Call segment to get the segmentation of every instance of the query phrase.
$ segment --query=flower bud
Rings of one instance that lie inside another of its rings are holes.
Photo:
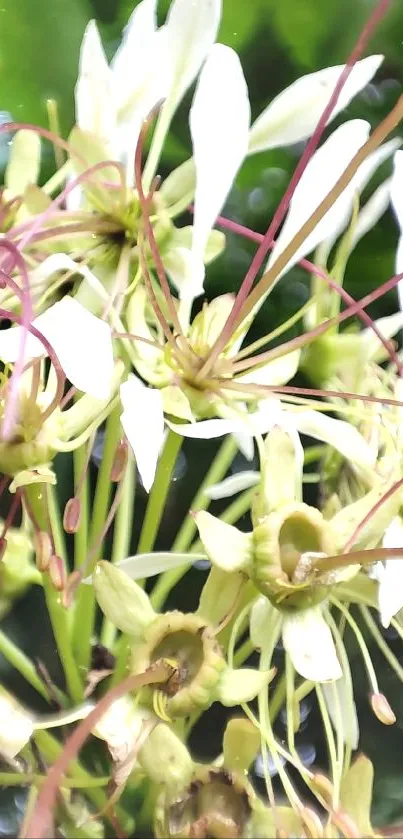
[[[126,440],[122,439],[117,446],[110,474],[110,478],[112,482],[119,483],[124,475],[126,469],[128,458],[128,446]]]
[[[80,499],[76,496],[69,499],[66,504],[63,517],[63,523],[64,529],[68,534],[76,533],[80,525],[81,507]]]
[[[393,725],[396,721],[396,717],[388,701],[384,695],[380,693],[374,693],[371,697],[371,705],[377,719],[385,725]]]
[[[34,547],[36,558],[36,565],[39,571],[44,572],[48,570],[50,558],[52,554],[52,544],[50,536],[46,531],[36,531],[34,535]]]
[[[66,583],[67,579],[64,563],[61,557],[53,553],[49,561],[48,573],[51,580],[52,584],[57,591],[63,591]]]
[[[161,796],[156,809],[155,835],[161,839],[177,837],[230,837],[234,839],[248,835],[260,835],[249,831],[254,805],[257,801],[253,788],[243,775],[236,773],[230,773],[217,767],[199,766],[195,771],[188,786],[182,789],[179,795],[169,802]]]
[[[167,724],[159,722],[150,733],[139,752],[138,758],[140,765],[154,784],[163,784],[174,795],[189,784],[193,770],[193,762],[185,745],[176,733]]]

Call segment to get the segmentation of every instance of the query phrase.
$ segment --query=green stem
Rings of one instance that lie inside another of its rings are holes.
[[[237,445],[233,437],[229,436],[224,440],[205,477],[191,503],[191,509],[199,511],[204,510],[209,506],[211,500],[205,493],[206,488],[220,481],[226,473],[237,452]],[[158,610],[162,606],[171,590],[187,571],[189,566],[182,567],[163,573],[154,587],[151,597],[152,606]],[[187,552],[196,531],[196,525],[194,520],[191,516],[187,516],[182,525],[172,545],[172,552]]]
[[[158,463],[156,474],[152,489],[149,498],[137,549],[137,553],[146,553],[152,551],[156,538],[163,513],[173,471],[178,453],[184,438],[169,430],[161,456]]]
[[[121,431],[120,422],[120,407],[116,407],[107,419],[102,460],[99,469],[93,506],[93,514],[90,534],[89,545],[94,545],[102,532],[108,512],[112,486],[110,475],[117,445],[119,441]],[[95,608],[95,598],[93,586],[81,585],[78,591],[75,614],[74,633],[74,648],[80,665],[87,670],[90,661],[91,649],[91,640],[94,630]],[[101,554],[102,548],[102,542],[92,559],[91,566],[85,571],[89,575],[92,571]]]
[[[48,690],[38,675],[32,663],[24,653],[19,648],[4,632],[0,631],[0,652],[7,660],[24,678],[39,694],[47,700],[50,698]]]
[[[10,786],[41,785],[48,776],[34,773],[27,773],[23,774],[15,773],[0,772],[0,786]],[[110,776],[106,776],[93,779],[90,775],[88,778],[68,778],[64,777],[62,786],[71,789],[87,789],[103,787],[107,786],[110,781]]]
[[[43,586],[47,608],[49,615],[56,644],[65,675],[68,691],[73,702],[79,702],[82,697],[82,685],[77,663],[73,654],[70,635],[69,615],[61,602],[60,593],[54,589],[49,576],[45,573],[43,577]],[[25,488],[26,497],[31,511],[37,526],[47,532],[50,522],[55,543],[55,547],[58,552],[63,550],[63,543],[62,532],[55,493],[46,493],[46,485],[32,484]]]
[[[115,667],[109,686],[111,688],[120,683],[127,674],[128,664],[131,648],[130,639],[125,635],[121,635],[116,646],[116,660]]]
[[[67,564],[67,556],[65,536],[60,512],[60,508],[55,487],[48,485],[47,491],[48,511],[56,553],[62,558],[65,565]]]
[[[107,802],[107,798],[105,792],[93,786],[94,777],[84,769],[78,760],[72,760],[69,765],[68,773],[70,777],[75,779],[79,782],[88,783],[87,796],[93,803],[98,810],[102,810],[105,806]],[[59,756],[63,750],[63,745],[58,742],[57,739],[48,732],[43,730],[35,732],[35,740],[47,763],[53,764]]]
[[[134,460],[131,456],[128,461],[123,481],[123,485],[121,499],[116,516],[114,530],[112,554],[112,563],[117,563],[129,555],[134,509],[135,482],[136,468]],[[100,638],[101,643],[108,648],[112,648],[116,635],[117,630],[113,623],[104,617]]]
[[[89,495],[88,474],[86,474],[81,486],[79,494],[80,508],[80,520],[78,529],[74,536],[74,566],[77,571],[84,563],[87,555],[88,545],[89,501]],[[75,488],[82,479],[82,474],[87,465],[87,454],[86,447],[82,446],[75,450],[73,454]]]

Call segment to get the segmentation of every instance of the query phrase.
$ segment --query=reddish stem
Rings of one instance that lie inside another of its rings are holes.
[[[305,258],[304,258],[299,261],[299,265],[309,272],[314,274],[327,283],[340,297],[347,304],[352,305],[357,301],[341,286],[335,281],[323,270]],[[399,376],[403,376],[403,366],[391,342],[384,338],[384,337],[373,320],[364,310],[357,312],[357,316],[373,331],[386,350],[391,360],[395,363],[397,370]],[[257,242],[262,242],[264,238],[263,234],[258,233],[238,223],[221,216],[215,222],[220,226],[244,237]],[[275,238],[270,244],[270,248],[273,248],[275,244]]]
[[[390,5],[390,0],[380,0],[363,29],[346,63],[332,94],[295,170],[288,187],[275,213],[267,231],[249,268],[235,299],[234,305],[222,331],[221,335],[212,351],[219,352],[225,344],[251,289],[270,247],[271,242],[284,218],[295,190],[307,166],[318,146],[328,121],[337,102],[340,94],[355,64],[364,50],[374,30]]]
[[[48,835],[48,830],[52,828],[52,814],[57,798],[59,787],[62,783],[62,778],[68,768],[70,763],[76,756],[97,723],[113,702],[119,699],[127,693],[134,690],[139,691],[144,685],[163,683],[169,679],[172,669],[162,662],[158,662],[143,673],[129,676],[118,685],[107,692],[85,719],[80,722],[77,727],[67,740],[61,753],[53,765],[48,771],[46,779],[39,792],[33,811],[26,827],[25,839],[41,839]]]

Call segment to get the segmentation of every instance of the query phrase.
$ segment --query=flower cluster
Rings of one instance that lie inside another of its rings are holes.
[[[32,584],[39,585],[65,679],[53,679],[41,660],[36,666],[0,628],[0,650],[50,708],[32,709],[2,686],[0,748],[9,785],[29,776],[32,792],[21,836],[102,836],[153,830],[156,837],[376,836],[370,817],[374,767],[359,749],[360,729],[352,656],[358,653],[368,679],[370,704],[379,722],[391,726],[397,718],[378,683],[372,650],[375,645],[401,681],[403,670],[383,631],[390,626],[403,637],[403,513],[402,358],[394,337],[403,326],[401,310],[373,322],[366,306],[399,284],[403,269],[402,236],[397,246],[396,275],[358,302],[342,287],[350,254],[391,205],[403,230],[401,137],[391,136],[403,115],[401,100],[374,131],[364,119],[344,119],[346,106],[371,82],[384,57],[360,57],[364,36],[347,64],[305,75],[277,96],[252,123],[248,87],[236,52],[218,41],[222,0],[172,0],[165,22],[158,27],[156,0],[140,0],[109,65],[95,21],[84,32],[75,91],[76,123],[67,140],[46,129],[16,124],[0,203],[0,472],[5,511],[0,533],[0,620]],[[304,142],[306,146],[295,174],[264,237],[219,215],[247,156]],[[159,525],[173,513],[169,494],[183,443],[192,457],[200,440],[225,439],[202,475],[173,542]],[[205,268],[226,249],[225,228],[260,244],[239,290],[209,298],[204,293]],[[256,338],[256,316],[273,289],[298,263],[309,275],[309,297],[305,305],[275,331]],[[191,156],[162,179],[164,147],[174,115],[190,89]],[[317,706],[329,759],[316,767],[303,762],[296,743],[308,695]],[[215,734],[205,761],[193,749],[193,730],[209,731],[213,703],[221,705],[224,735]],[[56,171],[45,184],[41,178],[41,146],[46,138],[58,149]],[[393,172],[363,204],[362,197],[375,172],[393,156]],[[48,730],[75,724],[72,735],[63,743]],[[191,582],[195,565],[207,570],[201,586]],[[278,343],[291,325],[299,323],[298,336]],[[286,719],[286,738],[277,736],[278,715]],[[282,799],[275,798],[272,774],[278,776]],[[262,795],[253,783],[259,773],[266,784]],[[339,127],[326,129],[338,114]],[[185,578],[185,601],[178,585]]]

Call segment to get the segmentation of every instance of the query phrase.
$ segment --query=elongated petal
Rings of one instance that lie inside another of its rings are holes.
[[[369,327],[361,331],[360,338],[365,348],[365,354],[368,359],[377,361],[379,363],[387,358],[386,352],[379,339],[372,329]],[[384,338],[388,340],[394,336],[403,326],[403,312],[400,311],[393,314],[376,320],[376,326]]]
[[[340,679],[330,684],[323,685],[323,691],[330,718],[334,728],[337,733],[341,732],[343,737],[343,741],[347,744],[354,750],[358,748],[359,734],[359,728],[355,702],[353,695],[344,675]]]
[[[216,37],[221,16],[221,0],[197,0],[197,4],[186,0],[175,0],[171,5],[166,24],[168,36],[169,54],[167,71],[171,73],[172,84],[167,105],[168,112],[173,113],[186,91],[193,82]]]
[[[16,699],[3,688],[0,688],[0,754],[11,761],[29,741],[33,733],[34,729],[33,719],[32,715],[19,704]]]
[[[275,669],[267,671],[260,671],[249,668],[243,668],[236,670],[228,667],[223,672],[217,687],[217,699],[225,706],[232,707],[242,703],[252,701],[268,685],[275,675]]]
[[[390,198],[391,177],[382,183],[365,204],[359,212],[356,225],[353,232],[351,245],[353,249],[358,243],[377,223],[384,214],[389,204]]]
[[[386,530],[383,540],[383,547],[390,548],[402,547],[402,558],[387,559],[384,564],[377,562],[378,581],[379,579],[378,601],[382,626],[386,628],[390,625],[391,620],[400,610],[403,606],[403,525],[400,518],[396,517]]]
[[[204,277],[204,253],[210,231],[226,199],[238,170],[247,152],[249,131],[250,111],[247,87],[239,59],[233,50],[221,44],[215,44],[211,49],[199,79],[190,113],[190,126],[196,170],[196,183],[193,236],[194,280],[196,290],[200,288],[200,278]],[[190,297],[194,296],[192,287],[189,292]]]
[[[156,30],[156,0],[143,0],[135,8],[124,30],[122,41],[111,62],[111,68],[113,75],[113,85],[118,109],[125,105],[138,85],[138,79],[142,72],[142,68],[150,42]]]
[[[342,671],[337,655],[331,631],[325,621],[320,606],[290,614],[285,614],[283,628],[283,644],[293,663],[295,670],[306,679],[319,682],[335,680],[342,676]]]
[[[283,385],[292,379],[296,373],[298,368],[300,357],[300,351],[296,350],[278,358],[270,362],[243,375],[236,377],[236,382],[268,385]]]
[[[253,605],[250,616],[250,638],[255,649],[261,649],[264,645],[267,638],[278,640],[281,624],[281,614],[270,602],[267,598],[260,596]]]
[[[247,567],[252,557],[253,540],[251,533],[247,534],[240,531],[235,527],[224,522],[204,510],[196,514],[195,519],[201,540],[208,556],[215,565],[225,571],[236,571]]]
[[[91,314],[72,297],[66,296],[33,321],[33,325],[51,344],[67,377],[76,388],[100,400],[108,398],[111,392],[114,365],[111,332],[108,324]],[[0,333],[0,357],[5,361],[13,362],[17,360],[19,350],[21,327],[18,326]],[[29,333],[27,339],[25,353],[26,360],[46,355],[46,350],[39,339]]]
[[[171,569],[191,564],[207,558],[205,554],[200,553],[157,552],[140,554],[132,557],[128,557],[115,565],[129,577],[134,580],[151,577]]]
[[[251,129],[249,149],[250,153],[299,142],[309,137],[313,132],[330,98],[344,68],[341,64],[299,78],[275,98],[256,120]],[[364,88],[373,77],[383,60],[382,55],[374,55],[357,62],[342,90],[328,122],[344,109],[360,90]]]
[[[174,431],[182,436],[197,439],[213,439],[231,433],[251,436],[255,434],[265,434],[278,421],[281,411],[281,404],[279,400],[272,398],[260,403],[257,410],[252,413],[245,413],[244,419],[240,416],[207,420],[189,424],[181,424],[168,421],[168,426]]]
[[[206,496],[214,500],[230,497],[236,494],[252,487],[259,483],[260,477],[260,473],[255,471],[242,471],[230,476],[222,481],[207,488],[204,492]]]
[[[356,428],[345,421],[331,418],[318,411],[304,411],[300,413],[296,412],[293,416],[293,420],[298,431],[330,445],[339,452],[348,460],[357,466],[370,467],[374,465],[375,453]]]
[[[391,198],[392,204],[400,229],[403,230],[403,150],[395,152],[394,159],[394,166],[391,187]]]
[[[95,134],[103,140],[113,144],[116,114],[111,82],[112,78],[111,70],[108,65],[96,23],[93,19],[88,25],[85,31],[81,47],[79,67],[79,74],[75,90],[76,114],[76,122],[81,129]]]
[[[155,615],[147,595],[128,575],[109,562],[103,561],[98,563],[93,576],[93,584],[98,604],[105,615],[117,628],[133,637],[138,638],[142,636],[143,631],[153,619]]]
[[[357,119],[345,123],[338,128],[315,153],[307,166],[291,200],[288,214],[268,263],[269,267],[273,264],[337,182],[356,153],[365,143],[369,134],[369,123]],[[354,177],[322,219],[308,235],[284,268],[279,274],[279,278],[305,255],[309,253],[320,243],[332,235],[334,229],[339,230],[351,206],[356,187]]]
[[[121,416],[121,422],[128,440],[133,450],[137,465],[145,489],[148,493],[153,485],[158,458],[164,441],[164,420],[162,398],[159,390],[145,387],[132,373],[122,385],[120,391],[121,399],[124,411]]]
[[[36,184],[39,175],[41,154],[41,143],[39,135],[35,132],[31,130],[20,130],[15,135],[12,142],[10,157],[7,167],[5,177],[5,184],[7,188],[7,198],[10,199],[16,196],[24,194],[25,190],[28,185]]]

